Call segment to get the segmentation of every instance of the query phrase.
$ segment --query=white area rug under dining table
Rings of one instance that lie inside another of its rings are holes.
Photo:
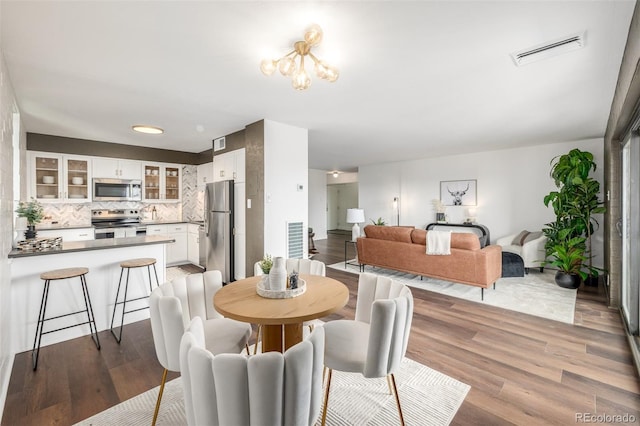
[[[406,425],[449,425],[470,390],[470,386],[405,357],[396,377]],[[366,379],[360,374],[334,371],[332,376],[327,425],[387,425],[399,423],[395,397],[390,394],[385,378]],[[78,423],[83,426],[146,425],[151,424],[159,387],[132,398]],[[181,378],[177,378],[166,383],[158,419],[157,425],[186,425]],[[320,415],[316,424],[320,425]]]

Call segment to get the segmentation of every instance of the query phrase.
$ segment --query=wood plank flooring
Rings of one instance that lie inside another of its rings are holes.
[[[606,307],[601,289],[581,288],[578,292],[574,326],[412,288],[415,310],[407,356],[470,385],[471,389],[453,421],[454,425],[552,424],[563,425],[576,423],[576,416],[583,413],[613,416],[634,415],[636,424],[640,419],[640,385],[618,312]],[[31,371],[29,351],[16,356],[1,425],[69,425],[160,384],[162,369],[156,358],[148,320],[125,326],[122,345],[118,345],[108,331],[100,333],[102,351],[97,351],[89,336],[42,348],[37,372]],[[329,239],[315,241],[319,253],[314,258],[329,264],[344,261],[344,240],[351,236],[330,234]],[[328,269],[326,274],[343,282],[350,288],[351,300],[344,309],[326,319],[353,318],[357,288],[357,275]]]

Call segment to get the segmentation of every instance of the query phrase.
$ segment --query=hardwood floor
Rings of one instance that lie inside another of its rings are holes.
[[[634,416],[634,424],[640,420],[640,387],[618,311],[606,308],[600,289],[579,289],[574,326],[413,288],[415,310],[407,356],[412,359],[468,384],[471,389],[453,421],[454,425],[551,424],[574,424],[580,415]],[[1,425],[72,424],[160,384],[162,369],[156,358],[148,320],[125,326],[122,345],[118,345],[108,331],[99,333],[103,350],[97,351],[89,336],[42,348],[37,373],[30,369],[30,352],[16,355]],[[331,235],[328,240],[315,241],[319,253],[313,257],[328,264],[344,261],[344,239],[351,235]],[[357,275],[327,268],[327,275],[340,280],[350,288],[351,298],[345,309],[325,319],[353,318],[357,288]]]

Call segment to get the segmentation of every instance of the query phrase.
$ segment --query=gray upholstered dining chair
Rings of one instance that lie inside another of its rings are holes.
[[[213,297],[222,286],[222,276],[220,271],[213,270],[174,279],[154,289],[150,297],[150,313],[153,338],[157,357],[164,370],[156,405],[152,424],[156,423],[168,371],[180,372],[179,352],[181,339],[186,329],[194,318],[199,318],[202,323],[202,340],[207,349],[214,354],[229,353],[238,353],[245,349],[249,352],[247,344],[252,331],[250,324],[222,317],[213,307]]]
[[[293,346],[284,353],[272,352],[247,357],[241,354],[213,354],[204,347],[202,322],[196,317],[182,339],[180,350],[180,359],[187,425],[281,425],[291,426],[315,424],[320,412],[322,396],[322,378],[324,343],[324,329],[318,326],[307,339]]]
[[[387,377],[390,392],[395,395],[400,421],[404,426],[404,420],[394,374],[398,369],[406,352],[413,314],[413,298],[410,289],[402,283],[383,277],[363,272],[359,277],[355,320],[338,320],[325,323],[323,327],[325,331],[325,366],[328,372],[322,421],[325,425],[330,390],[332,371],[335,370],[362,374],[366,378]]]

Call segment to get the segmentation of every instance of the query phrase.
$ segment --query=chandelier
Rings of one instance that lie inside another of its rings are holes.
[[[314,68],[316,75],[320,78],[330,82],[334,82],[338,79],[339,73],[337,69],[318,59],[311,51],[312,47],[318,46],[322,40],[323,34],[322,29],[316,24],[314,24],[307,29],[304,35],[304,41],[298,41],[294,43],[293,50],[277,60],[269,59],[264,59],[261,63],[261,71],[266,75],[271,76],[277,68],[283,76],[291,77],[293,88],[297,90],[305,90],[310,86],[311,82],[310,76],[305,69],[305,57],[309,56],[315,64]],[[296,65],[296,60],[299,56],[299,63]]]

